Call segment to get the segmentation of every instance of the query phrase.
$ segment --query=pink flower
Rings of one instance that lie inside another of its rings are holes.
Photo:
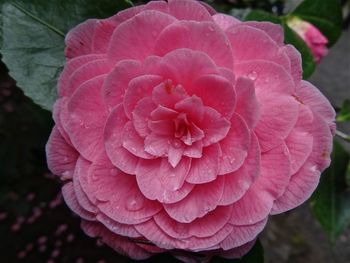
[[[308,198],[317,186],[321,172],[329,165],[335,114],[329,102],[312,84],[302,80],[301,57],[294,47],[283,44],[283,33],[280,26],[266,22],[241,22],[228,15],[215,14],[199,3],[191,0],[171,0],[167,2],[157,1],[125,10],[106,20],[89,20],[70,31],[66,38],[66,52],[67,62],[58,84],[59,98],[55,105],[53,115],[56,123],[47,145],[47,157],[50,170],[64,179],[63,194],[67,205],[82,218],[82,227],[89,236],[98,237],[114,249],[135,259],[145,259],[156,253],[170,250],[182,260],[191,260],[186,251],[200,252],[207,258],[217,254],[230,258],[241,256],[248,251],[265,225],[269,215],[283,212],[298,206]]]
[[[288,20],[288,24],[305,42],[310,49],[313,55],[316,62],[319,63],[322,57],[326,56],[328,52],[327,46],[328,42],[328,40],[315,26],[308,22],[295,17],[291,18],[293,19]]]

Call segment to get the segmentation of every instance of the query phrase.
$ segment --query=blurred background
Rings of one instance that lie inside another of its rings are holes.
[[[60,192],[61,184],[47,169],[44,148],[53,124],[51,113],[35,105],[16,87],[16,83],[8,75],[6,67],[1,62],[0,69],[0,206],[0,262],[8,263],[15,262],[74,262],[78,263],[89,262],[133,262],[127,258],[120,256],[97,240],[88,237],[80,231],[80,219],[73,215],[64,203]],[[350,229],[343,233],[333,244],[329,242],[326,235],[313,215],[312,215],[309,202],[285,214],[271,217],[267,227],[261,235],[261,240],[265,250],[265,262],[270,263],[327,263],[331,262],[340,263],[350,262]],[[344,6],[344,29],[341,38],[322,61],[310,80],[327,96],[335,107],[340,107],[345,97],[350,98],[350,40],[348,8]],[[293,9],[299,1],[267,0],[212,0],[207,2],[217,9],[242,18],[252,9],[260,9],[280,15]],[[179,262],[167,255],[161,255],[146,262]],[[349,134],[350,126],[342,125],[340,129]],[[133,1],[141,3],[146,1]]]

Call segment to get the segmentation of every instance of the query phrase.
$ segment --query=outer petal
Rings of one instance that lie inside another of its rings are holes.
[[[212,21],[211,15],[210,14],[204,6],[199,3],[195,1],[183,0],[170,0],[169,2],[168,0],[169,6],[169,13],[173,16],[180,20],[185,20],[204,21]]]
[[[52,131],[46,146],[46,155],[49,168],[51,172],[61,177],[61,179],[71,179],[75,168],[76,162],[79,155],[74,148],[69,145],[64,139],[58,130],[56,125]]]
[[[226,32],[227,35],[231,44],[235,63],[240,63],[244,61],[255,60],[259,60],[257,59],[272,61],[280,65],[287,70],[290,70],[290,63],[288,57],[285,53],[280,51],[278,44],[267,34],[263,31],[253,27],[247,26],[246,23],[242,23],[229,28]]]
[[[282,145],[262,155],[261,166],[261,174],[251,187],[241,199],[232,205],[233,207],[231,220],[231,224],[238,225],[250,225],[258,222],[266,218],[270,212],[272,208],[274,200],[281,196],[286,188],[290,178],[290,161],[288,151],[285,145]]]
[[[233,229],[229,236],[222,242],[220,244],[220,248],[221,246],[224,250],[228,250],[246,244],[246,243],[256,239],[257,235],[263,230],[267,222],[267,218],[265,219],[252,225],[233,226]]]
[[[283,43],[284,38],[284,34],[282,26],[269,22],[264,22],[260,21],[258,22],[252,21],[248,21],[243,23],[245,24],[243,25],[247,25],[261,30],[268,34],[270,38],[274,40],[277,44],[282,45]]]
[[[215,23],[206,22],[180,21],[169,26],[160,34],[155,47],[156,55],[163,56],[171,51],[184,48],[200,51],[207,54],[218,66],[224,67],[232,69],[233,63],[232,51],[228,41],[225,35]]]
[[[216,14],[211,18],[213,18],[215,23],[223,30],[225,31],[229,28],[234,25],[242,23],[241,22],[241,21],[237,19],[230,15],[222,14]]]
[[[164,13],[156,11],[144,11],[125,22],[120,25],[114,32],[109,45],[108,57],[114,61],[119,61],[125,59],[133,59],[143,61],[148,56],[154,54],[155,40],[165,27],[173,23],[176,19]]]
[[[297,91],[297,95],[303,103],[310,107],[311,110],[316,114],[325,120],[332,130],[333,132],[335,128],[334,122],[335,120],[335,112],[333,108],[329,102],[319,90],[307,81],[302,81],[300,86],[298,87]]]
[[[82,218],[86,220],[92,221],[95,220],[95,214],[89,212],[82,208],[82,207],[79,203],[75,194],[74,189],[73,182],[67,182],[62,188],[62,194],[65,201],[65,202],[71,210]]]
[[[107,114],[106,110],[101,97],[101,90],[105,76],[101,76],[92,79],[84,83],[73,95],[69,102],[67,115],[69,113],[67,123],[65,123],[65,127],[75,148],[85,158],[92,161],[99,153],[103,151],[103,130]]]
[[[65,53],[66,58],[72,58],[83,55],[92,53],[92,37],[95,31],[96,24],[98,20],[96,19],[90,19],[70,30],[66,36],[65,41],[66,46]]]
[[[165,233],[174,238],[181,239],[188,238],[192,236],[199,237],[209,237],[214,235],[227,224],[228,220],[230,219],[231,209],[230,207],[218,207],[218,208],[209,213],[204,217],[198,219],[188,224],[178,222],[170,218],[165,211],[163,211],[155,216],[154,219],[156,223]]]
[[[179,222],[184,223],[190,223],[196,219],[204,216],[216,208],[221,197],[223,192],[224,182],[223,178],[219,178],[213,182],[205,184],[197,185],[195,187],[186,198],[176,203],[172,204],[165,204],[164,207],[169,216]]]
[[[93,78],[109,73],[112,68],[111,64],[107,59],[103,58],[104,59],[93,60],[83,65],[76,70],[74,72],[70,77],[68,85],[63,88],[62,93],[65,96],[71,96],[83,83],[92,79]]]
[[[146,221],[152,216],[161,210],[159,203],[146,199],[138,189],[135,177],[126,174],[114,168],[107,157],[108,156],[101,155],[99,159],[91,166],[88,172],[88,179],[89,189],[88,194],[93,194],[96,199],[100,201],[96,205],[100,211],[110,218],[120,223],[127,224],[135,224]]]
[[[152,254],[149,253],[128,238],[117,235],[109,231],[105,227],[98,223],[86,221],[82,221],[81,226],[84,232],[91,237],[99,237],[108,245],[121,254],[126,255],[132,258],[137,260],[141,260],[149,258]]]
[[[105,58],[105,55],[99,54],[86,54],[88,55],[79,56],[72,59],[67,62],[59,78],[58,82],[58,86],[57,88],[59,96],[67,96],[71,94],[66,91],[68,86],[70,78],[71,78],[73,73],[81,67],[86,64],[96,60],[100,60]]]
[[[313,149],[311,154],[299,171],[291,177],[290,183],[282,196],[277,200],[275,202],[272,213],[277,214],[291,209],[298,206],[311,196],[312,192],[316,189],[319,181],[321,171],[330,165],[330,154],[332,150],[332,138],[333,138],[328,126],[323,119],[317,115],[314,115],[313,127],[314,128],[312,133],[314,138],[313,143]]]

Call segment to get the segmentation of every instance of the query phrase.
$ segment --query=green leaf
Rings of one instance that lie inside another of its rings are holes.
[[[343,122],[350,121],[350,100],[346,99],[344,102],[340,111],[337,115],[336,121],[337,120],[339,122]]]
[[[350,222],[350,197],[349,186],[346,179],[349,165],[350,156],[339,143],[335,141],[332,156],[332,162],[330,167],[322,174],[320,183],[311,200],[311,205],[315,216],[325,231],[330,241],[334,243],[339,235],[346,229]]]
[[[282,22],[281,18],[270,13],[260,10],[253,10],[245,17],[245,21],[269,21],[276,24],[282,24]]]
[[[89,18],[104,18],[113,15],[119,10],[131,6],[126,1],[94,0],[33,0],[29,1],[2,1],[1,7],[0,36],[0,52],[2,55],[2,59],[9,69],[10,75],[17,81],[17,85],[23,90],[25,94],[42,107],[51,111],[53,103],[56,99],[56,83],[65,62],[64,53],[64,36],[71,28]]]
[[[294,47],[298,49],[301,54],[302,58],[303,78],[306,79],[310,77],[314,71],[316,67],[315,61],[313,56],[310,50],[306,44],[287,24],[283,22],[284,31],[285,37],[285,43],[294,45]]]
[[[264,253],[263,248],[259,240],[257,240],[255,244],[251,250],[244,256],[240,259],[226,259],[218,257],[213,258],[212,261],[209,262],[214,263],[263,263],[264,261]]]
[[[297,48],[301,54],[302,58],[303,76],[305,80],[310,77],[314,71],[316,66],[313,55],[312,55],[310,50],[304,41],[292,30],[289,27],[285,22],[285,19],[263,11],[258,10],[254,10],[247,15],[245,19],[247,21],[268,21],[273,23],[282,25],[284,29],[284,36],[286,44],[291,44]]]
[[[300,18],[309,22],[316,26],[327,38],[329,41],[329,46],[332,46],[341,35],[342,25],[342,15],[341,0],[305,0],[290,14],[300,17]]]

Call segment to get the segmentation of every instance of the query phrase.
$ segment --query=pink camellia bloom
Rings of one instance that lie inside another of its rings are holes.
[[[145,5],[130,8],[104,20],[91,19],[71,30],[66,37],[66,64],[58,83],[59,98],[54,107],[53,116],[56,124],[47,144],[48,167],[64,181],[63,194],[67,205],[82,218],[82,228],[89,236],[97,237],[117,251],[136,259],[145,259],[154,254],[169,251],[182,260],[191,260],[192,255],[200,255],[202,261],[216,254],[229,258],[240,257],[249,250],[264,227],[270,214],[276,214],[292,209],[306,200],[317,186],[321,172],[330,164],[335,113],[326,98],[309,82],[303,81],[300,55],[292,45],[283,45],[283,32],[280,26],[266,22],[241,22],[230,16],[215,13],[207,7],[193,0],[171,0],[166,1],[153,1]]]
[[[327,46],[328,42],[328,40],[315,26],[308,22],[295,17],[291,18],[293,19],[288,20],[288,24],[305,42],[310,49],[313,55],[316,62],[319,63],[322,57],[326,56],[328,52]]]

